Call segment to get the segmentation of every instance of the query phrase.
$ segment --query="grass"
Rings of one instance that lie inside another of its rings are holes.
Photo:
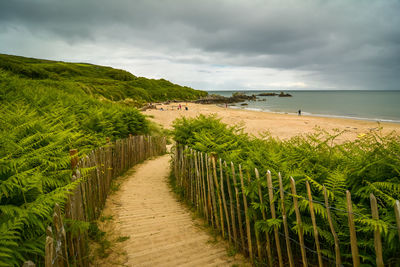
[[[230,245],[227,249],[227,253],[229,257],[231,257],[235,256],[238,252],[237,248],[234,246]]]
[[[101,222],[110,221],[114,219],[113,216],[114,215],[110,215],[106,216],[101,216],[99,219]]]
[[[101,258],[107,258],[112,252],[110,250],[111,246],[111,242],[110,241],[106,239],[102,239],[98,244],[100,245],[97,249],[96,251],[98,256]]]
[[[89,228],[88,234],[90,239],[96,242],[100,242],[103,241],[105,236],[106,232],[100,230],[98,225],[97,222],[91,222]]]
[[[116,242],[123,242],[131,238],[129,237],[131,236],[119,236],[116,240]]]

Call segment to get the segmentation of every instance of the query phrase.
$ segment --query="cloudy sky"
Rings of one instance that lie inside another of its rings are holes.
[[[346,90],[351,89],[400,90],[400,0],[371,1],[345,0],[341,1],[311,0],[298,1],[236,0],[111,0],[0,0],[0,53],[76,62],[86,62],[110,66],[127,70],[138,76],[153,78],[164,78],[180,84],[206,90],[250,89],[341,89]]]

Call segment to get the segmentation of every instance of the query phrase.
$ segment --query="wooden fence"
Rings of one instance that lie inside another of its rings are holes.
[[[45,257],[45,266],[89,266],[88,253],[88,233],[85,227],[79,227],[98,218],[104,205],[113,179],[121,174],[136,164],[150,157],[157,156],[166,153],[166,137],[140,136],[130,136],[126,139],[118,140],[114,143],[109,143],[105,146],[92,151],[88,156],[79,159],[77,150],[70,151],[73,174],[72,182],[76,180],[77,186],[69,196],[65,204],[63,214],[58,204],[54,210],[53,225],[48,227],[46,232]]]
[[[273,178],[269,171],[265,174],[265,178],[261,177],[256,168],[252,174],[246,172],[244,176],[241,164],[236,166],[232,163],[228,164],[217,158],[182,146],[177,145],[174,152],[173,163],[173,170],[176,181],[176,186],[180,188],[184,197],[188,202],[196,207],[197,211],[237,249],[248,255],[252,262],[258,265],[277,266],[360,266],[360,257],[358,249],[366,249],[363,240],[357,238],[354,216],[365,216],[354,212],[350,191],[345,192],[347,202],[341,210],[338,205],[329,202],[327,190],[323,188],[323,202],[314,200],[309,182],[305,181],[305,189],[307,196],[298,195],[296,191],[296,183],[293,178],[285,179],[286,183],[284,188],[281,175]],[[376,266],[398,266],[400,251],[391,256],[397,258],[396,262],[385,262],[381,239],[381,229],[377,227],[372,232],[362,233],[362,238],[374,239],[374,250],[371,254],[372,259],[376,258]],[[397,235],[392,242],[400,242],[400,202],[396,200],[393,222],[396,221],[397,226],[391,225],[391,232]],[[379,222],[377,199],[371,193],[370,198],[372,219]],[[338,226],[334,221],[342,215],[346,226],[346,230],[349,234],[345,237],[338,231]],[[324,215],[323,225],[317,225],[321,220],[321,209]],[[322,242],[331,239],[329,246]],[[316,220],[316,211],[319,216]]]

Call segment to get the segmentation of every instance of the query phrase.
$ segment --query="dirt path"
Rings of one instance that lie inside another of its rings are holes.
[[[125,266],[223,266],[242,265],[244,262],[241,256],[227,257],[226,242],[214,242],[212,236],[198,226],[202,222],[198,219],[193,219],[192,215],[184,205],[178,202],[168,185],[169,165],[170,155],[164,155],[134,167],[134,172],[124,179],[119,191],[107,200],[106,208],[103,217],[112,215],[114,219],[107,228],[114,228],[120,236],[129,236],[130,238],[114,248],[115,252],[124,258],[123,262]],[[109,261],[101,263],[101,265],[116,264]]]

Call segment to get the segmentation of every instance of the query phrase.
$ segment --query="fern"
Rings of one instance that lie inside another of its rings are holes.
[[[43,263],[45,229],[51,221],[51,217],[55,203],[63,204],[69,192],[77,183],[71,183],[71,176],[69,150],[78,147],[80,155],[84,155],[96,147],[104,145],[107,137],[114,139],[128,136],[129,133],[134,134],[149,133],[149,125],[144,116],[136,109],[127,105],[101,101],[85,94],[76,83],[45,80],[26,80],[7,72],[0,71],[0,209],[0,266],[19,266],[25,259],[34,259],[38,265]],[[93,121],[94,117],[98,123]],[[86,172],[91,170],[82,170]]]
[[[296,181],[297,196],[302,220],[306,246],[314,247],[314,232],[310,217],[310,207],[305,182],[308,181],[311,187],[317,224],[317,229],[323,253],[326,257],[333,259],[332,248],[334,243],[327,217],[323,188],[326,188],[329,201],[332,222],[339,239],[342,259],[345,264],[351,263],[350,238],[346,200],[346,189],[352,193],[354,218],[356,223],[357,239],[360,246],[360,256],[364,265],[375,265],[373,232],[379,228],[382,238],[385,262],[391,262],[394,266],[400,262],[398,252],[400,248],[393,207],[394,201],[400,197],[400,136],[396,134],[383,135],[379,132],[373,131],[355,140],[342,143],[336,141],[343,132],[337,130],[329,131],[321,130],[309,135],[294,137],[288,140],[279,140],[266,133],[259,139],[245,134],[238,128],[231,128],[224,124],[214,115],[206,117],[202,115],[192,119],[179,119],[174,122],[174,138],[178,143],[186,145],[203,152],[216,154],[221,158],[236,165],[241,164],[244,172],[250,174],[251,183],[245,182],[245,194],[251,199],[250,212],[253,222],[260,231],[271,232],[275,226],[282,228],[281,206],[277,176],[281,172],[285,194],[285,203],[290,236],[297,236],[298,230],[292,199],[289,176],[293,176]],[[278,219],[271,220],[269,197],[265,176],[267,170],[271,170],[274,196],[274,203]],[[378,200],[379,220],[371,220],[370,196],[372,192]],[[255,181],[254,172],[256,167],[260,174],[260,183],[263,199],[263,205],[258,201],[258,181]],[[267,213],[267,220],[260,220],[262,211]]]

